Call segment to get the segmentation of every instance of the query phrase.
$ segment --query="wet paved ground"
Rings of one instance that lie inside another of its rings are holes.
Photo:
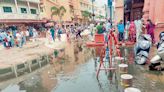
[[[131,73],[134,77],[133,82],[133,87],[139,88],[141,91],[142,92],[164,92],[164,72],[150,71],[148,69],[148,65],[143,66],[139,65],[137,65],[133,62],[128,62],[130,61],[134,61],[133,59],[133,55],[130,54],[133,53],[133,48],[127,48],[126,52],[127,50],[127,55],[124,55],[128,58],[127,62],[129,65],[129,70],[128,68],[130,75]],[[150,59],[156,54],[156,50],[155,47],[152,47],[150,52],[151,52],[149,56],[150,58]]]
[[[95,64],[94,57],[94,51],[95,50],[86,48],[83,42],[74,42],[76,43],[69,44],[62,54],[61,53],[61,58],[55,59],[54,62],[47,66],[30,74],[28,74],[24,76],[24,80],[20,81],[20,78],[14,80],[16,81],[12,81],[12,85],[18,85],[18,89],[22,90],[26,90],[26,92],[123,92],[121,87],[120,85],[120,81],[118,77],[113,76],[113,80],[112,82],[108,80],[108,76],[103,72],[100,73],[99,82],[96,78]],[[143,66],[135,65],[134,63],[133,48],[126,48],[128,49],[122,48],[124,49],[121,49],[123,55],[127,58],[126,61],[129,65],[129,73],[133,75],[134,77],[133,83],[133,87],[137,87],[137,88],[141,89],[142,92],[164,92],[164,77],[163,72],[152,72],[148,71],[147,66]],[[152,49],[150,56],[151,57],[155,54],[154,50]]]

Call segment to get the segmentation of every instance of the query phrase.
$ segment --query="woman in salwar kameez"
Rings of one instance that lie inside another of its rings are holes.
[[[146,26],[147,31],[147,35],[148,33],[150,35],[152,39],[152,43],[156,43],[155,42],[154,36],[155,24],[154,25],[150,19],[148,19],[147,22],[148,22]]]
[[[129,32],[129,41],[134,42],[136,41],[136,28],[134,22],[132,22],[130,23]]]

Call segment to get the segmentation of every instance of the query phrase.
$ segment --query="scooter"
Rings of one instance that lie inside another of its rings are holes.
[[[160,61],[164,61],[164,32],[161,32],[159,38],[160,36],[160,41],[157,45],[157,55],[156,55],[150,60],[151,64],[149,66],[149,70],[164,70],[164,67],[163,69],[160,67],[161,63]],[[159,66],[159,67],[158,68],[158,66]]]
[[[135,60],[136,64],[143,65],[145,65],[148,58],[149,52],[152,44],[152,40],[150,35],[146,34],[144,34],[140,36],[138,41],[135,45],[134,48],[135,56]]]

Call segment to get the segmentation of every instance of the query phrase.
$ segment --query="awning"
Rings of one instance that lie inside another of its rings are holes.
[[[0,19],[0,23],[10,24],[13,23],[46,23],[46,21],[44,20],[39,20],[25,19]]]

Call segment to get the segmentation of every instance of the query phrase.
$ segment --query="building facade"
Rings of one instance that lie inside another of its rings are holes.
[[[132,21],[138,19],[138,18],[141,19],[143,15],[143,10],[142,12],[144,5],[144,0],[126,0],[123,2],[125,2],[124,6],[125,6],[124,10],[125,12],[124,13],[125,17],[124,17],[126,21]]]
[[[95,3],[93,5],[91,1],[92,0],[0,0],[0,15],[1,13],[0,19],[0,23],[9,23],[13,24],[18,23],[36,23],[45,22],[48,20],[54,20],[55,22],[59,22],[59,17],[55,15],[53,17],[52,14],[51,8],[54,6],[58,7],[63,6],[65,7],[66,11],[66,12],[62,18],[62,21],[64,25],[82,24],[84,20],[84,19],[82,15],[82,11],[89,11],[91,14],[93,11],[92,6],[94,7],[94,11],[95,15],[105,14],[103,8],[102,10],[99,6],[98,8]]]
[[[157,0],[159,1],[155,0],[145,0],[143,12],[144,13],[143,17],[146,22],[147,19],[151,19],[154,24],[156,24],[155,37],[156,41],[159,41],[159,36],[160,32],[163,32],[164,30],[164,17],[162,13],[163,13],[164,7],[164,0]]]
[[[43,22],[42,20],[42,16],[40,16],[40,1],[38,0],[0,0],[0,23],[10,24],[23,23],[38,23]]]
[[[114,2],[114,7],[115,7],[114,13],[115,15],[114,14],[115,24],[116,24],[121,21],[120,20],[124,20],[124,1],[123,0],[115,0],[115,2]],[[116,17],[115,17],[116,16]]]

